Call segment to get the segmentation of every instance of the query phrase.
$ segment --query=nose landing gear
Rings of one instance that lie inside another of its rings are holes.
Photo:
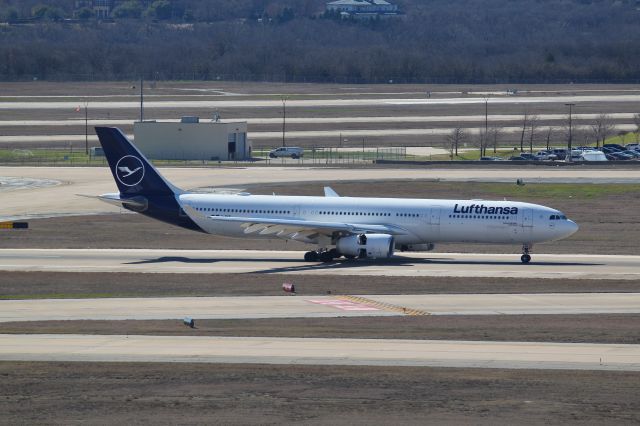
[[[522,247],[523,254],[521,257],[521,262],[525,264],[529,263],[531,259],[531,257],[529,253],[532,247],[532,245],[530,244],[523,244],[523,249]]]

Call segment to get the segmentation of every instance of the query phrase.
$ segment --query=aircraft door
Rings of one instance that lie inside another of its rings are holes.
[[[441,206],[435,206],[430,209],[430,224],[433,225],[440,225],[440,218]]]
[[[532,227],[533,225],[533,210],[529,208],[525,208],[522,212],[522,227]]]

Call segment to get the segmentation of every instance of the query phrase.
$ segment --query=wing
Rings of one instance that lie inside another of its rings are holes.
[[[363,224],[339,222],[329,222],[294,219],[280,219],[257,217],[206,216],[189,206],[184,206],[184,210],[190,215],[200,216],[212,221],[232,223],[239,223],[244,229],[244,234],[258,233],[262,235],[273,234],[281,238],[293,239],[310,242],[315,240],[320,235],[330,236],[338,232],[349,234],[372,233],[380,233],[394,235],[404,235],[409,234],[406,230],[398,226],[386,224]]]
[[[324,187],[325,198],[326,197],[340,197],[338,193],[337,193],[330,187]]]

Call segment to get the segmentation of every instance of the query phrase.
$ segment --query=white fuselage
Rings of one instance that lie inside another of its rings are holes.
[[[188,205],[202,213],[204,217],[192,218],[205,232],[232,237],[255,238],[273,238],[273,235],[247,234],[242,224],[207,220],[206,216],[288,219],[368,225],[376,224],[397,226],[407,231],[405,235],[395,235],[396,245],[419,244],[446,242],[505,243],[530,244],[561,239],[575,233],[579,227],[557,210],[536,204],[508,201],[418,199],[331,197],[195,194],[182,194],[177,196],[180,206]]]

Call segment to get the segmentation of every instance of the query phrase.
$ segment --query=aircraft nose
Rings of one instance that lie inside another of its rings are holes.
[[[579,225],[575,223],[575,222],[571,220],[567,220],[565,223],[565,227],[564,225],[563,227],[565,231],[565,237],[569,237],[575,233],[579,230]]]

